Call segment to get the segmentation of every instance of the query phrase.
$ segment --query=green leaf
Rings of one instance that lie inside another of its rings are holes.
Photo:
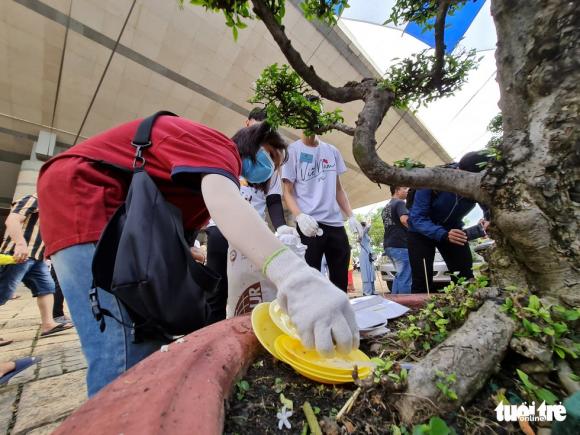
[[[558,347],[559,346],[554,346],[554,351],[561,359],[565,359],[565,353],[562,348]]]
[[[577,375],[573,373],[572,372],[569,376],[570,379],[575,382],[580,382],[580,376]]]
[[[280,402],[283,403],[281,404],[287,408],[285,409],[292,411],[293,409],[293,404],[292,400],[286,398],[282,392],[280,395]]]
[[[558,335],[561,335],[568,331],[568,328],[566,324],[561,322],[555,322],[557,323],[553,323],[552,326],[555,331]]]
[[[438,417],[432,417],[429,422],[429,431],[430,435],[449,435],[450,431],[445,421]]]
[[[546,402],[546,404],[552,405],[556,403],[558,400],[557,396],[554,395],[550,390],[543,388],[539,388],[539,389],[535,391],[535,393],[538,399],[542,401]]]
[[[554,336],[555,334],[555,330],[551,327],[546,327],[542,329],[544,330],[543,331],[546,335],[550,336]]]
[[[532,309],[537,311],[540,307],[541,304],[539,299],[537,296],[533,295],[531,295],[528,302],[528,308]]]
[[[417,425],[413,427],[413,431],[412,434],[415,435],[428,435],[430,432],[430,426],[426,424],[421,424],[423,425]]]
[[[533,390],[537,388],[529,379],[529,376],[524,372],[519,369],[515,369],[520,379],[524,385],[528,390]]]

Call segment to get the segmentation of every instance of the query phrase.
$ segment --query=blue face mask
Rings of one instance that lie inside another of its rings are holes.
[[[255,163],[250,157],[243,158],[242,163],[242,176],[250,183],[257,184],[262,183],[270,179],[274,173],[275,169],[275,165],[268,152],[262,148],[256,153],[256,159]]]

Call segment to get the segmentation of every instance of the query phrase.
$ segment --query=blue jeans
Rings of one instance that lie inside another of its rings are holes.
[[[394,280],[392,288],[392,294],[411,294],[411,270],[408,253],[408,249],[404,248],[386,248],[386,252],[393,262],[395,266],[397,273]]]
[[[161,347],[165,342],[154,340],[145,341],[138,343],[133,342],[130,328],[125,327],[110,317],[105,317],[106,327],[104,331],[100,332],[99,325],[92,313],[89,294],[92,284],[92,274],[91,267],[96,245],[92,243],[71,246],[54,254],[51,258],[61,287],[80,338],[82,349],[88,364],[87,377],[88,396],[92,396],[128,369]],[[132,323],[126,310],[116,297],[102,289],[98,289],[98,295],[101,307],[107,309],[117,318],[128,324]]]
[[[41,260],[29,259],[22,263],[3,266],[0,266],[0,305],[4,305],[12,296],[21,281],[31,290],[33,297],[37,297],[55,293],[55,285],[47,265]]]

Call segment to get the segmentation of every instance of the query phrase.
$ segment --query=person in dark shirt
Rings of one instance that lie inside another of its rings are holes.
[[[412,293],[425,293],[433,288],[433,267],[435,248],[439,250],[450,272],[455,273],[451,279],[456,280],[460,277],[468,279],[473,278],[472,265],[472,258],[467,235],[463,229],[463,219],[476,205],[475,201],[450,192],[436,191],[429,189],[418,189],[415,194],[409,217],[408,246],[412,271]],[[457,169],[473,172],[481,172],[489,159],[485,152],[469,152],[461,159]]]
[[[408,188],[399,186],[390,186],[392,198],[382,211],[382,218],[385,232],[383,245],[386,253],[394,263],[397,272],[392,287],[392,294],[407,294],[411,292],[411,271],[407,246],[407,222],[409,213],[406,207],[405,200],[407,196]]]

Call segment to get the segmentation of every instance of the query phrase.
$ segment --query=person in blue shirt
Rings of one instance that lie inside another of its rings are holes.
[[[473,278],[472,265],[472,258],[467,235],[463,229],[463,219],[476,205],[475,201],[450,192],[435,191],[431,189],[418,189],[415,193],[412,206],[409,213],[408,246],[412,277],[412,293],[426,293],[433,288],[433,265],[436,247],[439,250],[451,273],[458,273],[453,278],[463,277],[467,279]],[[460,161],[458,165],[459,169],[471,172],[480,172],[485,168],[485,164],[489,158],[484,151],[467,153]]]

